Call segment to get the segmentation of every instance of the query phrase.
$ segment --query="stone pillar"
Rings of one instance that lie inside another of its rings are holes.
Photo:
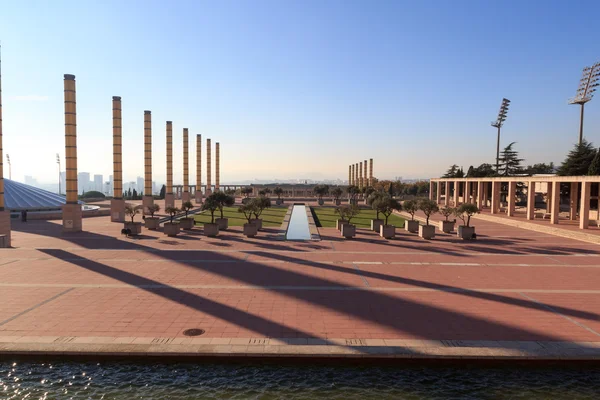
[[[582,229],[589,229],[589,222],[590,200],[591,182],[582,182],[580,202],[579,221],[580,221],[579,228]]]
[[[82,209],[78,202],[77,162],[76,120],[76,87],[74,75],[64,74],[64,81],[65,124],[66,192],[66,204],[62,207],[63,221],[63,232],[78,232],[82,231]]]
[[[359,164],[359,188],[361,188],[361,190],[364,186],[363,177],[363,165],[361,161]]]
[[[551,212],[551,224],[559,224],[560,200],[560,182],[555,182],[552,187],[552,191]]]
[[[113,96],[112,101],[113,127],[113,199],[111,199],[111,222],[125,222],[125,217],[124,211],[125,203],[123,198],[122,179],[122,116],[121,97]]]
[[[143,208],[144,215],[149,215],[148,207],[154,205],[154,200],[152,194],[152,132],[151,111],[146,110],[144,113],[144,164],[145,168],[144,185]]]
[[[173,170],[172,147],[172,121],[166,121],[166,175],[165,208],[175,206],[175,196],[173,190]]]
[[[450,204],[450,182],[448,181],[444,181],[444,204],[447,208]]]
[[[453,198],[454,203],[454,207],[458,207],[459,201],[460,184],[459,181],[454,181],[454,200]]]
[[[516,182],[509,182],[508,186],[507,207],[507,214],[509,217],[514,216],[515,212],[515,208],[516,186]]]
[[[369,162],[369,185],[372,186],[374,185],[373,174],[373,159],[370,159]]]
[[[477,207],[481,210],[483,207],[483,200],[484,186],[485,188],[484,182],[480,181],[478,181],[477,184],[477,192],[476,203]]]
[[[220,191],[220,146],[219,142],[216,142],[215,145],[215,191]]]
[[[578,189],[578,183],[573,181],[570,185],[570,220],[574,222],[577,218],[577,211]]]
[[[0,235],[4,235],[5,239],[0,241],[0,248],[7,248],[11,247],[11,230],[10,211],[5,210],[4,189],[3,166],[3,162],[4,158],[3,149],[2,114],[1,82],[1,63],[0,66]]]
[[[202,159],[201,154],[201,143],[202,139],[199,133],[196,137],[196,181],[195,200],[197,204],[202,203],[203,195],[201,188],[202,181],[201,178],[202,172],[201,163]]]
[[[364,178],[363,183],[365,188],[366,187],[370,186],[370,184],[367,173],[367,160],[364,160]]]
[[[433,200],[434,196],[434,182],[430,180],[429,185],[429,199],[432,200]]]
[[[551,209],[552,199],[553,189],[552,191],[553,184],[552,182],[548,182],[547,185],[547,192],[546,209],[546,213],[551,213]]]
[[[528,185],[527,194],[527,220],[534,220],[535,216],[535,182],[533,181],[529,181]]]
[[[500,190],[501,182],[497,182],[495,181],[493,182],[492,183],[492,189],[491,210],[491,214],[497,214],[499,213],[500,199]]]
[[[183,128],[183,185],[182,202],[187,202],[191,200],[191,197],[189,181],[189,147],[188,128]]]
[[[212,192],[211,167],[211,139],[207,139],[207,178],[206,191],[206,195],[208,196],[213,193]]]
[[[466,181],[465,184],[463,195],[463,202],[466,203],[471,203],[471,198],[472,186],[470,181]]]
[[[441,183],[442,182],[438,181],[436,183],[436,201],[438,205],[441,204]]]
[[[356,163],[355,166],[355,185],[359,187],[360,187],[359,173],[358,168],[358,163]]]
[[[352,185],[352,169],[350,165],[349,166],[349,170],[348,181],[348,185]]]
[[[352,178],[351,181],[351,185],[356,185],[355,178],[355,165],[353,164],[352,163],[351,168],[352,172],[351,173]]]

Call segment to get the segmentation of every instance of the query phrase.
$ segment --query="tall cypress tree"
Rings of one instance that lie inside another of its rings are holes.
[[[566,158],[558,169],[557,174],[563,176],[578,176],[587,175],[590,169],[590,166],[595,157],[597,152],[593,145],[584,139],[580,144],[578,142],[569,153]]]
[[[523,169],[520,163],[524,160],[518,157],[518,152],[515,150],[513,150],[513,145],[517,142],[512,142],[502,150],[500,154],[499,161],[499,171],[500,175],[505,176],[513,176],[523,174]]]
[[[600,175],[600,148],[596,153],[596,154],[588,170],[588,175],[593,176],[595,176]]]

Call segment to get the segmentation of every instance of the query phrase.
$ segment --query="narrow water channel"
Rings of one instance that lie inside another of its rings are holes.
[[[309,227],[308,217],[306,211],[306,207],[303,205],[294,205],[293,207],[291,216],[286,235],[286,240],[310,240],[311,238]]]

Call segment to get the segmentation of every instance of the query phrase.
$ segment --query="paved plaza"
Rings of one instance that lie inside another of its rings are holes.
[[[142,236],[131,240],[120,235],[121,224],[111,223],[108,217],[84,218],[84,233],[61,233],[60,221],[13,222],[13,249],[0,249],[0,351],[5,353],[42,352],[226,355],[279,355],[385,357],[467,357],[600,358],[600,248],[595,244],[475,219],[479,239],[468,243],[448,234],[439,234],[430,242],[398,229],[396,240],[385,240],[366,230],[359,230],[356,240],[343,240],[335,229],[320,228],[321,241],[296,242],[280,241],[278,229],[269,229],[250,240],[236,226],[215,239],[201,235],[201,228],[171,238],[145,229]],[[184,336],[185,329],[200,328],[206,333],[195,337]]]

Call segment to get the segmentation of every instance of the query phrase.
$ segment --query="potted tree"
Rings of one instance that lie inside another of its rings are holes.
[[[318,204],[323,207],[324,203],[323,197],[329,193],[329,186],[324,184],[317,184],[313,189],[314,194],[318,197]]]
[[[388,195],[384,195],[376,198],[376,199],[373,203],[373,207],[384,215],[385,219],[384,223],[380,225],[380,229],[379,232],[381,237],[388,239],[395,238],[395,225],[388,225],[388,220],[391,215],[394,211],[399,211],[402,209],[402,205],[397,201],[399,200],[394,199]]]
[[[220,213],[220,218],[218,218],[214,221],[219,225],[219,230],[228,230],[228,218],[224,218],[224,207],[232,207],[235,203],[235,197],[228,195],[223,192],[215,192],[208,197],[212,196],[219,205],[218,209]]]
[[[255,219],[251,222],[256,225],[258,230],[262,230],[262,220],[260,217],[264,210],[271,207],[271,202],[270,198],[266,197],[260,197],[253,199],[249,204],[253,204],[253,212]]]
[[[349,204],[354,205],[358,204],[357,203],[357,197],[360,192],[360,190],[357,186],[353,185],[349,185],[351,186],[348,186],[347,190],[349,197]]]
[[[254,201],[252,201],[247,204],[243,204],[238,208],[238,212],[243,213],[248,222],[243,225],[243,234],[249,237],[253,237],[257,236],[258,228],[257,224],[251,222],[256,208],[256,205]]]
[[[147,210],[148,214],[150,214],[150,217],[146,217],[144,221],[145,225],[146,228],[150,230],[154,230],[158,229],[159,225],[159,218],[154,216],[156,212],[160,211],[160,206],[157,204],[153,204],[149,206],[148,205]]]
[[[376,190],[373,187],[367,186],[362,189],[363,197],[365,204],[368,205],[368,200],[369,196]]]
[[[195,206],[189,201],[182,203],[182,209],[185,213],[185,217],[179,219],[181,229],[188,230],[192,229],[194,225],[194,218],[189,218],[188,215],[189,211]]]
[[[464,203],[459,206],[455,211],[455,215],[463,221],[463,225],[459,226],[458,229],[457,236],[465,240],[470,240],[476,238],[475,233],[475,227],[470,226],[470,218],[475,214],[481,212],[476,205],[471,203]]]
[[[419,229],[419,225],[418,221],[415,221],[414,218],[415,213],[418,211],[418,203],[414,200],[408,200],[403,203],[403,207],[404,211],[405,211],[411,215],[411,220],[405,222],[405,230],[412,233],[416,233]]]
[[[353,238],[356,234],[356,226],[351,224],[351,219],[360,213],[359,207],[355,205],[348,206],[340,206],[336,212],[341,216],[343,215],[347,219],[347,223],[341,224],[341,235],[346,238]]]
[[[131,222],[124,222],[124,229],[129,229],[132,235],[138,235],[141,233],[142,223],[134,221],[135,216],[139,214],[141,210],[140,206],[136,206],[130,204],[125,207],[125,215],[131,218]]]
[[[435,225],[429,225],[429,220],[431,215],[439,211],[439,207],[436,201],[428,199],[421,199],[418,203],[418,208],[425,214],[426,218],[426,225],[419,225],[419,236],[425,239],[431,239],[435,237]]]
[[[170,222],[163,223],[163,233],[171,237],[175,237],[180,231],[180,223],[174,220],[175,215],[181,211],[175,207],[168,207],[164,210],[169,214]]]
[[[375,202],[386,195],[385,193],[377,191],[373,191],[368,197],[366,201],[367,201],[367,205],[371,206],[376,212],[376,219],[371,219],[371,230],[375,232],[380,232],[380,228],[384,221],[380,218],[379,214],[381,212],[379,208],[375,206]]]
[[[212,195],[209,195],[206,199],[202,206],[202,211],[209,211],[211,215],[211,223],[204,223],[204,231],[205,235],[210,237],[214,237],[218,236],[219,232],[219,225],[215,223],[214,213],[218,210],[220,205]]]
[[[456,221],[450,221],[448,220],[449,216],[454,215],[455,213],[455,209],[451,207],[447,206],[446,207],[442,207],[439,212],[439,213],[445,217],[445,220],[439,222],[439,229],[440,229],[445,233],[450,233],[454,230],[455,222]]]
[[[336,207],[335,212],[339,217],[340,218],[336,220],[336,229],[341,232],[342,226],[343,225],[348,223],[348,220],[346,219],[349,208],[348,206],[338,206],[340,207]]]
[[[333,195],[334,199],[334,203],[337,207],[338,206],[341,204],[341,200],[340,199],[343,193],[343,192],[342,188],[338,187],[336,187],[332,190],[331,194]]]
[[[245,197],[242,200],[242,204],[245,204],[250,201],[250,197],[248,196],[253,193],[253,189],[250,187],[244,187],[240,189],[240,193]]]
[[[276,205],[281,205],[283,204],[283,200],[281,197],[284,192],[284,190],[280,187],[276,187],[273,191],[274,194],[277,195]]]

